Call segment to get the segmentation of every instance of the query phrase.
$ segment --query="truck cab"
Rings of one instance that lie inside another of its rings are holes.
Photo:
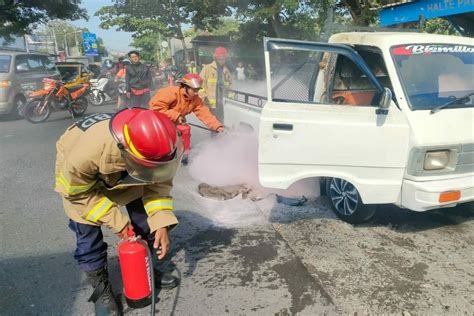
[[[393,204],[415,211],[424,211],[474,201],[474,41],[469,38],[404,32],[382,33],[356,33],[334,34],[327,43],[321,43],[268,38],[264,40],[268,100],[261,111],[258,127],[259,147],[259,176],[261,184],[266,187],[285,189],[298,180],[309,178],[319,178],[336,214],[345,221],[355,223],[366,221],[373,215],[377,204]]]

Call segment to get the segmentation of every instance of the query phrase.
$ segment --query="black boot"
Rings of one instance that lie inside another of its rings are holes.
[[[92,301],[95,305],[95,316],[118,315],[122,315],[122,312],[114,297],[111,286],[108,276],[107,266],[102,268],[94,271],[86,272],[87,279],[94,289],[94,291],[88,301]]]
[[[175,287],[179,284],[179,279],[176,277],[168,273],[164,273],[160,271],[156,268],[154,268],[154,272],[155,288],[158,289],[171,289]]]

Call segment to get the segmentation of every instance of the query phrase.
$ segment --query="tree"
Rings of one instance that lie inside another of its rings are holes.
[[[219,24],[218,16],[231,14],[225,2],[226,1],[212,0],[201,1],[197,0],[144,0],[140,1],[132,0],[116,0],[113,5],[102,7],[96,14],[101,20],[101,27],[107,29],[116,25],[121,30],[134,33],[134,38],[142,38],[146,35],[159,33],[166,37],[174,37],[181,40],[186,55],[186,59],[189,60],[187,53],[183,30],[183,25],[190,24],[202,29]]]
[[[7,40],[11,40],[16,36],[20,36],[31,33],[39,24],[43,24],[53,19],[67,19],[74,20],[83,18],[87,19],[88,17],[85,9],[79,7],[81,0],[30,0],[26,1],[10,0],[4,0],[0,2],[0,20],[3,25],[0,29],[0,37],[3,37]]]

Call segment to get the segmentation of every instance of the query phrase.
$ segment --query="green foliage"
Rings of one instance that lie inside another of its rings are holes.
[[[36,28],[38,24],[45,23],[53,19],[66,19],[75,20],[83,18],[87,19],[88,17],[85,9],[79,7],[81,0],[32,0],[24,1],[4,0],[0,2],[0,20],[3,25],[0,29],[0,37],[10,40],[15,36],[20,36],[25,34],[29,34]]]
[[[459,34],[454,27],[450,24],[448,20],[439,18],[435,18],[437,19],[432,19],[428,20],[425,22],[424,31],[428,33],[447,35],[459,35]]]

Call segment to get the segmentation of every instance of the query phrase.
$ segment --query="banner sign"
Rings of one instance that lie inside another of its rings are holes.
[[[410,2],[382,9],[379,15],[380,19],[380,25],[383,27],[389,25],[418,21],[421,14],[426,19],[449,16],[452,15],[466,13],[474,11],[474,0],[421,0],[419,1]]]
[[[96,34],[92,33],[85,33],[84,31],[83,35],[83,39],[85,56],[99,56]]]

